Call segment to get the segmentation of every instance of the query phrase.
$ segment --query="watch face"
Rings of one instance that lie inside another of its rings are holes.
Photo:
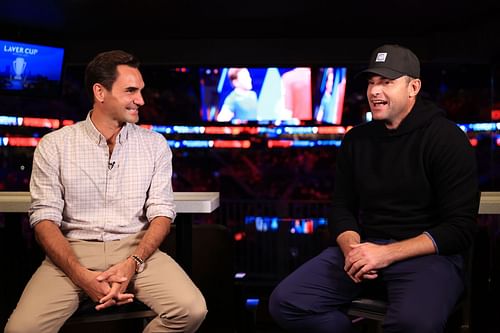
[[[136,271],[138,273],[140,273],[144,271],[145,267],[145,263],[142,263],[138,265]]]

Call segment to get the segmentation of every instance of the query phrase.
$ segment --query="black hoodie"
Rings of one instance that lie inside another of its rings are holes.
[[[428,232],[432,237],[440,254],[454,254],[464,252],[471,243],[477,227],[476,220],[479,203],[478,183],[475,154],[464,132],[454,123],[445,118],[445,113],[432,103],[418,98],[412,110],[395,130],[388,130],[382,121],[374,121],[352,128],[345,136],[337,158],[333,207],[333,220],[329,225],[334,241],[340,233],[349,230],[357,231],[364,238],[403,240]]]

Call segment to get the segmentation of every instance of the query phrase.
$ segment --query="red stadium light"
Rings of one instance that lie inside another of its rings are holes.
[[[57,119],[41,118],[37,118],[25,117],[24,116],[22,126],[36,127],[54,128],[53,129],[59,128],[61,122]]]
[[[251,146],[251,142],[248,140],[214,140],[214,147],[217,148],[248,148]]]
[[[318,127],[318,134],[344,134],[346,131],[345,127],[341,126],[325,126],[323,127]]]
[[[236,232],[234,235],[235,242],[236,241],[241,241],[246,237],[246,233],[244,232]]]
[[[491,111],[491,120],[496,121],[500,120],[500,110],[498,109],[494,109],[492,110]]]
[[[37,146],[37,145],[40,140],[40,138],[22,137],[8,137],[7,140],[7,146],[23,147],[33,147]]]
[[[293,141],[287,140],[269,140],[267,143],[268,148],[287,148],[292,146],[293,145]]]

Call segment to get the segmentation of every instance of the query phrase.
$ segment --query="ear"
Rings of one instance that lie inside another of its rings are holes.
[[[106,90],[104,86],[103,85],[99,83],[95,83],[93,86],[93,90],[94,98],[97,102],[102,103],[104,102],[105,90]]]
[[[419,79],[415,79],[411,80],[408,87],[409,91],[409,97],[415,97],[419,92],[421,88],[421,80]]]

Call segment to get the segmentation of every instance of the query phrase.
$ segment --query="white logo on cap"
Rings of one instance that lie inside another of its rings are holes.
[[[386,52],[380,52],[379,54],[378,52],[375,60],[375,62],[385,62],[387,54]]]

